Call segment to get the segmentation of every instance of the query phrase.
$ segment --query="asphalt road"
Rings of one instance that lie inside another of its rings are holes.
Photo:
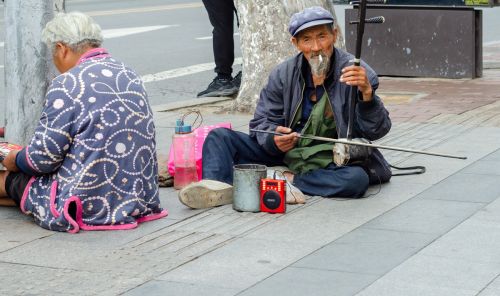
[[[170,70],[180,69],[189,71],[194,74],[178,77],[173,77],[175,73],[156,79],[148,79],[146,84],[150,97],[151,104],[156,105],[176,101],[195,98],[197,93],[205,88],[215,75],[213,71],[213,66],[199,66],[213,61],[211,33],[212,29],[207,14],[201,1],[185,0],[106,0],[102,1],[88,0],[68,0],[66,6],[67,11],[81,11],[91,14],[105,31],[110,30],[120,30],[125,36],[106,39],[104,45],[117,58],[123,61],[142,75],[155,74]],[[235,53],[237,57],[241,56],[239,48],[239,37],[235,35]],[[146,30],[141,33],[131,34],[135,30]],[[241,66],[237,65],[235,69],[239,70]]]
[[[114,57],[123,61],[146,78],[146,84],[152,106],[196,97],[196,93],[204,89],[214,77],[213,66],[206,63],[213,63],[211,32],[212,28],[208,20],[208,16],[201,1],[184,0],[66,0],[66,11],[81,11],[92,15],[101,26],[105,33],[104,47],[108,48]],[[483,38],[485,43],[500,41],[500,8],[488,8],[484,10],[484,25]],[[4,60],[3,47],[5,24],[3,14],[0,14],[0,45],[0,69],[3,69]],[[0,103],[5,96],[4,87],[4,73],[0,72]],[[341,25],[344,21],[343,10],[350,6],[339,5],[336,11]],[[240,58],[239,36],[235,35],[235,56]],[[235,73],[241,69],[241,65],[235,64]],[[4,114],[0,110],[0,123],[3,122]],[[179,76],[180,70],[188,75]],[[155,77],[151,75],[161,73]],[[237,35],[237,26],[234,31]],[[3,3],[0,7],[3,11]]]

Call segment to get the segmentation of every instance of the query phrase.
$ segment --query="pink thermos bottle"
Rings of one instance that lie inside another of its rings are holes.
[[[195,134],[191,132],[191,125],[185,125],[181,119],[176,120],[175,133],[173,136],[174,162],[175,169],[174,180],[174,189],[180,189],[193,182],[199,181],[197,173],[194,146],[195,148]]]

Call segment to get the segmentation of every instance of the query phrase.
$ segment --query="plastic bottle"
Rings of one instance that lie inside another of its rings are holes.
[[[176,120],[175,133],[173,136],[174,162],[175,169],[174,182],[174,189],[180,189],[193,182],[198,181],[195,156],[195,135],[192,133],[190,125],[185,125],[181,119]]]

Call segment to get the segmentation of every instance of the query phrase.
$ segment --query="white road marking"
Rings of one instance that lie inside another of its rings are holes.
[[[201,1],[199,2],[188,3],[182,4],[175,4],[158,6],[142,7],[133,8],[127,9],[120,9],[100,11],[87,12],[86,14],[92,16],[101,16],[121,14],[135,13],[154,12],[159,11],[172,10],[190,8],[198,8],[205,7]]]
[[[498,41],[492,41],[483,43],[483,46],[490,46],[500,44],[500,40],[496,40]]]
[[[206,37],[202,37],[194,38],[197,40],[209,40],[213,38],[213,36],[204,36]],[[234,36],[238,36],[240,34],[238,33],[234,33]]]
[[[175,24],[171,25],[150,26],[138,27],[132,27],[128,28],[112,29],[102,30],[102,33],[105,39],[109,39],[127,36],[130,35],[148,32],[172,27],[178,27],[181,25]],[[4,42],[0,42],[0,47],[4,47]]]
[[[122,28],[118,29],[114,29],[102,30],[103,35],[105,39],[108,39],[120,37],[147,32],[158,30],[171,27],[179,27],[178,23],[173,25],[149,26],[139,27]]]
[[[142,79],[144,83],[160,81],[184,76],[198,73],[214,69],[215,65],[214,63],[204,63],[170,70],[159,72],[159,73],[143,75]],[[235,58],[234,63],[238,64],[242,63],[242,57]]]
[[[194,38],[197,40],[208,40],[214,38],[211,36],[205,36],[207,37],[202,37]]]

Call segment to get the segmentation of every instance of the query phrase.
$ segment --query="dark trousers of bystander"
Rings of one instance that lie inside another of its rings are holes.
[[[210,22],[213,27],[213,48],[215,64],[215,71],[221,79],[222,78],[231,79],[232,71],[232,67],[234,60],[234,47],[233,28],[235,8],[234,5],[233,0],[203,0],[203,3],[208,13]]]
[[[215,180],[231,184],[233,183],[233,165],[238,164],[262,164],[268,166],[281,166],[285,164],[282,162],[283,156],[270,155],[259,145],[255,139],[244,133],[224,128],[219,128],[211,131],[205,141],[203,148],[203,170],[202,168],[203,179]],[[362,197],[368,188],[369,180],[368,176],[362,168],[357,166],[346,166],[340,167],[336,166],[332,163],[328,167],[311,171],[303,174],[297,174],[294,178],[293,185],[306,194],[315,196],[332,197],[342,197],[355,198]]]

